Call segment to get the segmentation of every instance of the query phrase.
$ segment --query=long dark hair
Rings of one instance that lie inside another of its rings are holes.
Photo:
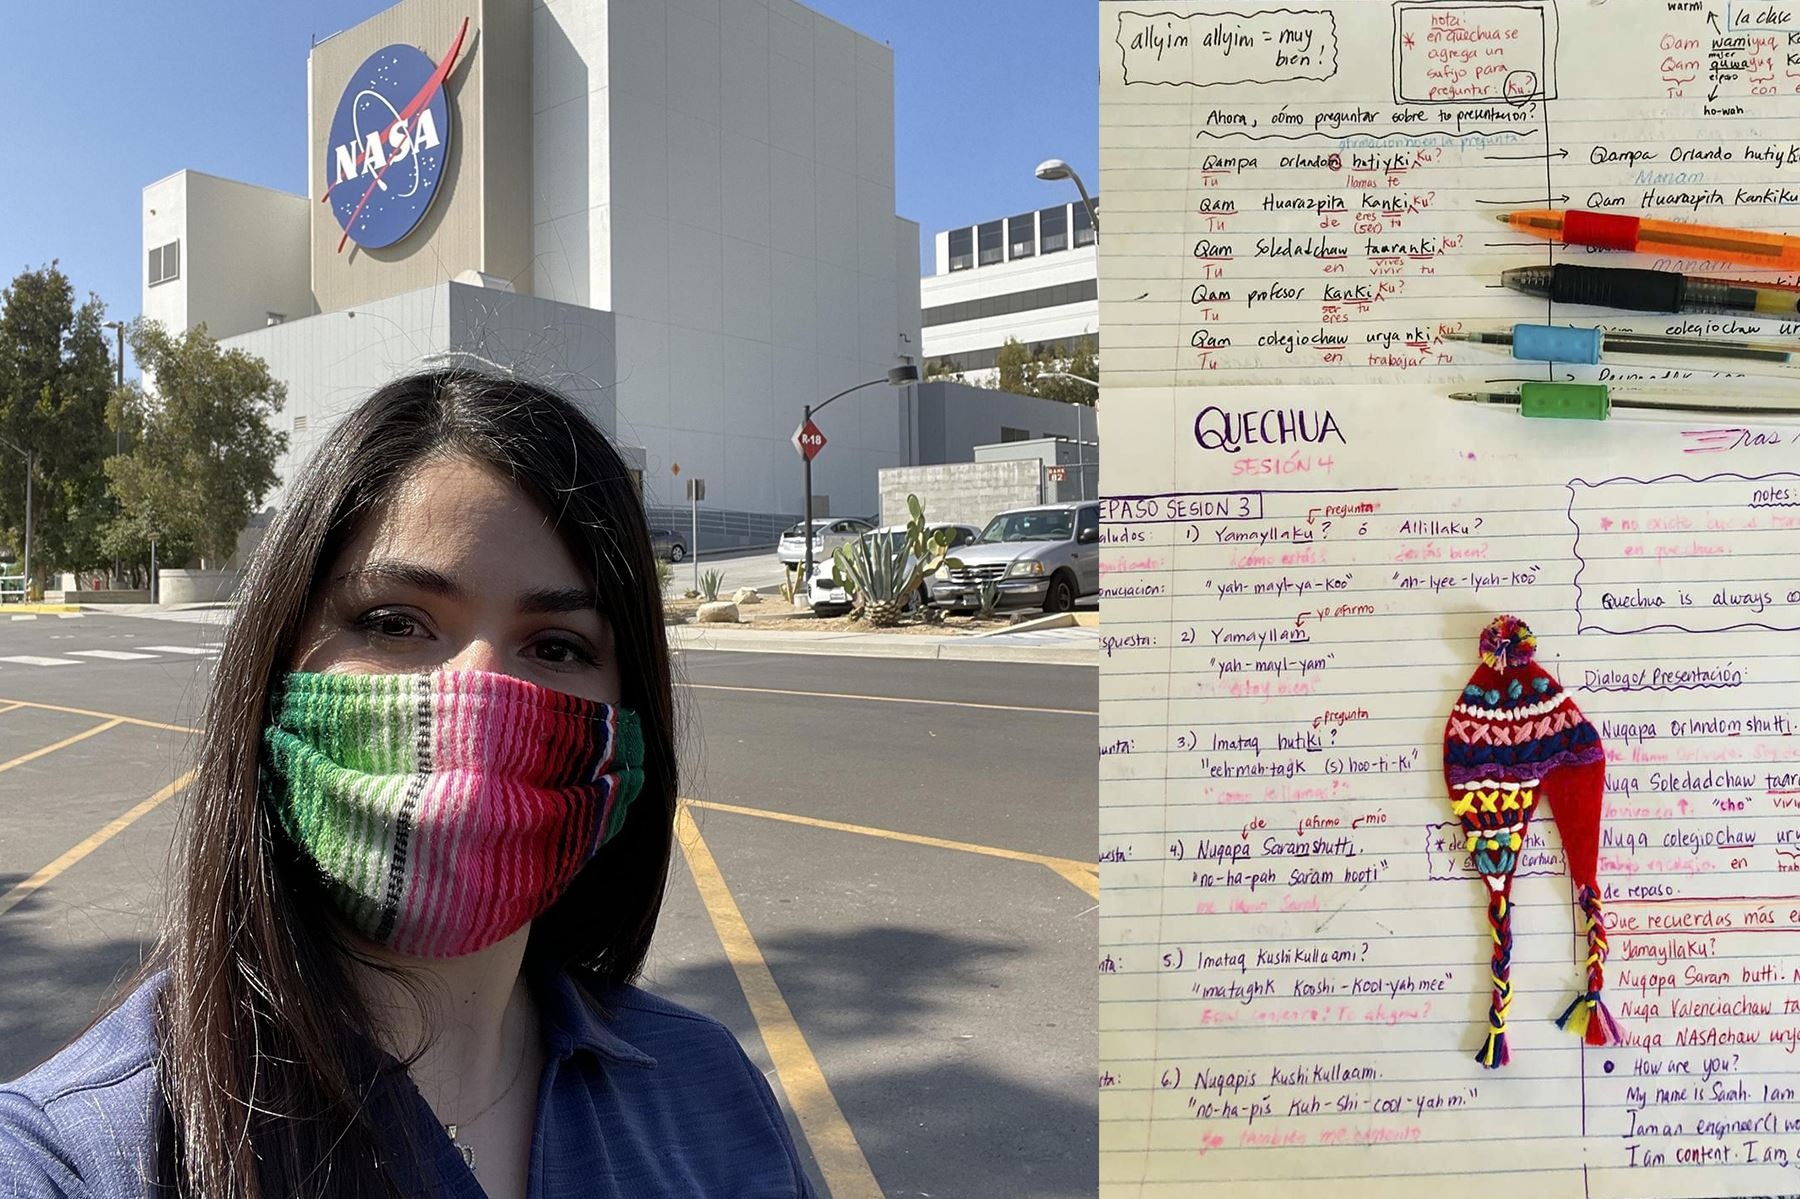
[[[625,825],[532,929],[527,954],[569,970],[591,992],[637,977],[660,912],[671,854],[677,778],[672,682],[655,563],[638,489],[618,452],[573,403],[544,387],[469,369],[452,368],[400,378],[381,388],[343,421],[313,455],[249,565],[212,680],[194,778],[177,836],[178,871],[168,926],[139,977],[166,970],[159,1011],[159,1079],[166,1105],[157,1173],[180,1194],[201,1199],[272,1199],[296,1195],[371,1196],[394,1194],[391,1131],[368,1106],[382,1058],[371,1042],[372,1017],[351,982],[350,959],[362,960],[324,910],[317,883],[282,832],[258,785],[259,746],[272,682],[288,661],[308,603],[340,548],[408,470],[429,456],[450,454],[492,465],[535,499],[590,580],[614,631],[623,702],[639,712],[645,741],[645,785]]]

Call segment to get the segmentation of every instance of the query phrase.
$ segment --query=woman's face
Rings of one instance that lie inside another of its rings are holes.
[[[621,703],[621,685],[610,622],[598,612],[592,587],[532,500],[490,466],[459,457],[428,459],[403,478],[388,500],[375,508],[329,568],[308,608],[289,669],[314,672],[425,673],[439,668],[474,669],[506,674],[559,691],[603,702]]]

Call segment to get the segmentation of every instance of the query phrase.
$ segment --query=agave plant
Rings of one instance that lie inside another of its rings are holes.
[[[988,619],[994,617],[1000,595],[999,577],[985,578],[978,583],[977,597],[979,606],[976,615],[978,619]]]
[[[916,600],[926,575],[940,567],[952,537],[950,530],[927,531],[923,508],[916,494],[908,496],[909,521],[904,535],[876,537],[866,534],[833,551],[832,574],[834,582],[847,591],[872,627],[889,627],[898,624],[902,613]]]
[[[724,578],[723,573],[715,568],[702,573],[699,580],[702,598],[707,602],[716,602]]]

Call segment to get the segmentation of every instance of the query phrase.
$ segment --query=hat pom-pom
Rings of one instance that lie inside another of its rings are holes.
[[[1502,615],[1490,622],[1481,633],[1480,648],[1482,660],[1495,669],[1505,669],[1529,663],[1534,659],[1537,642],[1535,635],[1524,621],[1515,616]]]

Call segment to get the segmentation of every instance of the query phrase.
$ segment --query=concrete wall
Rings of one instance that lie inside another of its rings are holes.
[[[356,26],[315,45],[309,56],[309,171],[312,288],[321,311],[329,312],[422,288],[471,270],[509,281],[517,291],[532,290],[531,12],[526,0],[403,0]],[[446,84],[451,116],[448,151],[438,194],[414,231],[394,245],[372,250],[349,243],[338,250],[343,231],[329,205],[316,202],[329,182],[331,124],[347,81],[368,55],[390,44],[418,45],[435,63],[447,52],[465,16],[470,18],[470,35]]]
[[[290,437],[288,450],[275,466],[280,482],[264,504],[281,503],[289,482],[338,421],[379,386],[397,376],[470,354],[567,393],[619,446],[627,461],[642,467],[642,450],[615,435],[617,423],[607,384],[613,376],[611,314],[555,302],[448,282],[418,291],[245,334],[225,343],[260,357],[288,388],[287,404],[273,423]]]
[[[141,284],[141,313],[145,318],[159,321],[173,332],[180,333],[188,329],[189,293],[192,277],[185,262],[188,250],[187,191],[189,172],[179,171],[145,187],[142,193],[142,241],[138,262]],[[182,262],[179,277],[150,285],[147,253],[153,248],[163,246],[172,241],[181,243]]]
[[[916,389],[919,412],[919,464],[969,461],[976,446],[1002,441],[1004,428],[1023,429],[1032,437],[1055,436],[1075,438],[1078,427],[1086,441],[1095,439],[1094,411],[1064,403],[956,383],[939,381],[919,384]]]
[[[531,218],[534,292],[542,297],[605,310],[611,307],[610,165],[611,161],[610,76],[608,57],[609,4],[604,0],[534,0],[531,5],[532,65],[530,94],[532,159]]]
[[[976,463],[1029,459],[1038,462],[1041,468],[1059,466],[1064,468],[1064,478],[1058,481],[1045,475],[1045,502],[1069,502],[1098,498],[1098,445],[1092,442],[1080,444],[1065,438],[1039,438],[1025,441],[979,446],[975,448],[973,458]]]
[[[914,493],[921,499],[928,522],[968,523],[981,527],[998,512],[1045,502],[1042,466],[1037,458],[980,463],[966,463],[884,469],[880,472],[881,524],[905,523],[909,516],[907,496]]]
[[[719,508],[792,513],[803,508],[801,470],[788,441],[805,405],[885,373],[897,352],[916,349],[916,314],[902,314],[894,198],[893,51],[791,0],[607,0],[599,26],[558,24],[565,34],[583,28],[605,44],[583,58],[604,58],[609,129],[605,195],[587,229],[607,230],[606,301],[617,314],[620,431],[647,447],[649,500],[678,506],[681,478],[702,476]],[[873,387],[836,403],[819,419],[829,443],[814,465],[814,486],[838,512],[874,508],[876,469],[904,461],[897,392]]]
[[[143,245],[140,254],[143,314],[178,333],[202,321],[214,337],[224,338],[265,326],[271,311],[295,320],[315,312],[306,262],[310,207],[305,197],[184,169],[144,188],[142,199]],[[180,276],[152,287],[148,278],[148,250],[178,240],[181,246]]]

